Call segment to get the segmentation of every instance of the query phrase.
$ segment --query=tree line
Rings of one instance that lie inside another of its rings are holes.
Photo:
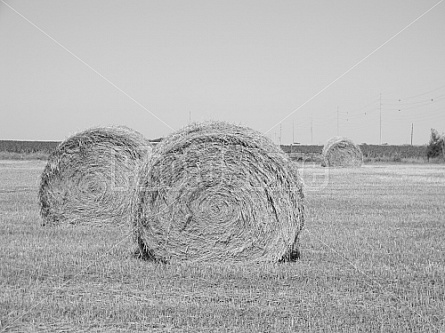
[[[26,141],[4,140],[0,140],[0,151],[4,152],[19,153],[34,153],[38,152],[49,153],[55,149],[60,142],[52,141]]]
[[[431,134],[429,144],[425,146],[395,145],[371,145],[365,144],[359,145],[365,158],[425,158],[429,159],[442,156],[445,160],[445,135],[441,134],[436,130],[431,128]],[[5,140],[0,140],[0,152],[23,153],[34,153],[38,152],[49,153],[55,149],[60,142],[56,141],[27,141]],[[314,145],[281,145],[282,150],[287,153],[316,154],[320,154],[324,146]]]

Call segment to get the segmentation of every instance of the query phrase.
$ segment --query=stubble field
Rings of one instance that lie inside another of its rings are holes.
[[[129,226],[94,226],[88,225],[41,227],[38,214],[37,195],[39,177],[45,163],[41,161],[0,161],[0,332],[210,332],[445,332],[445,167],[441,165],[375,165],[354,169],[325,169],[311,165],[302,165],[300,169],[305,182],[308,211],[305,231],[302,236],[302,259],[295,263],[245,265],[197,264],[154,264],[136,259],[131,254],[134,247]]]

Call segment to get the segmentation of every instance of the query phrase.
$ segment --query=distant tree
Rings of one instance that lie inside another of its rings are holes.
[[[444,161],[445,159],[445,134],[442,134],[440,141],[441,145],[442,152]]]
[[[443,155],[445,159],[445,153],[444,148],[445,140],[444,136],[441,136],[437,130],[433,129],[431,129],[431,135],[430,139],[429,144],[427,147],[427,154],[428,162],[430,158],[438,157],[439,155],[443,154]]]

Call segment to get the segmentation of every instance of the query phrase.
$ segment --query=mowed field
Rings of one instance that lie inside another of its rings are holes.
[[[39,176],[45,164],[40,161],[0,161],[0,332],[298,332],[445,332],[445,165],[368,165],[358,169],[326,169],[312,165],[302,165],[300,169],[306,185],[307,209],[306,228],[302,235],[302,258],[298,262],[282,264],[155,264],[136,259],[131,254],[135,248],[128,225],[40,227],[37,198]]]

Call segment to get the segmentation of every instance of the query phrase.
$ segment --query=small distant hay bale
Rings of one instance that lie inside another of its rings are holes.
[[[141,134],[126,127],[101,127],[89,129],[70,137],[60,144],[50,155],[46,166],[42,172],[39,191],[40,213],[43,225],[59,223],[113,223],[128,222],[131,216],[131,196],[135,194],[138,170],[144,160],[151,151],[151,146]]]
[[[134,221],[135,233],[141,255],[146,259],[161,262],[183,261],[250,262],[266,261],[270,262],[293,261],[299,257],[299,236],[304,224],[304,203],[303,184],[296,167],[282,150],[262,134],[251,129],[221,122],[209,122],[190,125],[168,136],[155,147],[151,156],[141,170],[136,198],[138,202]]]
[[[363,162],[363,155],[361,149],[351,140],[347,138],[343,137],[333,137],[327,141],[323,148],[322,153],[323,160],[322,162],[322,166],[331,167],[360,167]]]

